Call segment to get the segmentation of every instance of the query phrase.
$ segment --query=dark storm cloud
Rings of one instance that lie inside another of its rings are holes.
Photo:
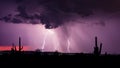
[[[120,11],[120,4],[119,6],[120,1],[118,0],[13,0],[13,2],[17,3],[18,7],[17,5],[16,11],[17,9],[18,14],[14,15],[14,18],[9,17],[11,16],[6,16],[0,19],[3,20],[6,22],[21,23],[22,23],[26,20],[30,21],[29,22],[29,23],[34,24],[40,24],[40,23],[45,25],[46,28],[55,28],[59,26],[65,24],[63,23],[68,23],[68,21],[69,21],[75,16],[72,14],[76,14],[84,18],[94,14],[94,11],[102,11],[108,13],[115,13]],[[42,12],[40,12],[36,10],[34,9],[36,9],[40,10],[38,9],[42,8],[45,10]],[[103,22],[99,22],[101,23],[97,23],[97,25],[99,24],[104,26],[106,24]],[[42,21],[40,22],[35,22],[36,19]],[[33,12],[28,12],[31,11]],[[36,4],[33,4],[34,3]]]

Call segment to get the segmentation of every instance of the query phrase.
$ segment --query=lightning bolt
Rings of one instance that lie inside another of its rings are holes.
[[[45,49],[46,41],[49,33],[50,36],[51,35],[55,33],[51,30],[46,30],[45,36],[44,36],[42,45],[41,49],[44,50]]]
[[[42,48],[41,47],[42,51],[45,47],[47,36],[48,34],[47,31],[43,39]]]
[[[70,40],[68,38],[67,43],[67,52],[70,53]]]

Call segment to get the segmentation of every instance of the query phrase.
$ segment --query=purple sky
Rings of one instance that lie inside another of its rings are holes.
[[[120,1],[118,0],[68,0],[5,0],[1,0],[0,5],[0,44],[1,46],[10,45],[14,42],[17,46],[18,44],[18,37],[21,36],[22,38],[22,43],[23,45],[27,45],[32,47],[32,50],[39,48],[39,49],[43,49],[43,51],[53,51],[57,50],[61,52],[82,52],[89,53],[93,52],[94,42],[94,36],[98,36],[99,45],[102,41],[103,45],[102,53],[103,53],[107,52],[113,54],[120,54],[120,30],[119,32],[120,26]]]

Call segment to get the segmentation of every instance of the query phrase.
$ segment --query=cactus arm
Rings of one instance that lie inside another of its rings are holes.
[[[102,43],[100,43],[99,55],[100,54],[101,54],[102,47]]]

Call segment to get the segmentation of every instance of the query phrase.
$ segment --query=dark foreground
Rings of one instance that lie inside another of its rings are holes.
[[[52,66],[58,68],[60,66],[72,66],[76,67],[80,66],[78,67],[85,66],[83,67],[92,66],[97,67],[112,66],[120,66],[120,55],[102,55],[98,56],[91,54],[75,53],[71,54],[73,53],[66,53],[50,52],[34,52],[30,51],[32,52],[28,51],[30,52],[19,52],[21,53],[17,52],[16,53],[6,52],[1,52],[0,55],[1,53],[0,58],[0,63],[3,64],[7,65],[7,64],[11,66],[18,65],[20,66],[25,65],[32,66],[30,65],[37,66],[45,66],[43,67],[49,66],[47,67],[51,66],[50,67]]]

